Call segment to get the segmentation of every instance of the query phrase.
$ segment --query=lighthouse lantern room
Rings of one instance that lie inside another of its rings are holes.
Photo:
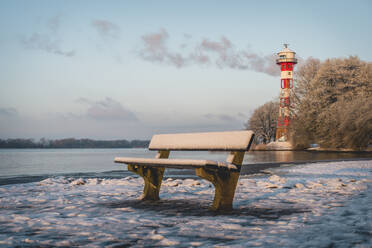
[[[293,89],[293,69],[295,64],[297,64],[297,60],[295,57],[295,52],[294,52],[288,48],[288,44],[284,44],[283,50],[278,53],[278,57],[275,62],[280,66],[281,72],[281,81],[279,113],[276,134],[276,141],[288,141],[288,129],[291,122],[291,110],[293,102],[292,101],[293,93],[292,95]]]

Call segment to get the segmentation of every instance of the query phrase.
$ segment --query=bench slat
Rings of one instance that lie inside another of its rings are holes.
[[[199,168],[203,167],[210,168],[225,168],[229,170],[238,170],[238,167],[232,164],[213,161],[207,160],[202,160],[180,159],[161,159],[143,158],[123,157],[116,157],[114,161],[117,163],[123,163],[128,164],[149,166],[160,167],[164,167],[180,169],[189,168]]]
[[[205,150],[228,151],[244,151],[248,150],[253,140],[254,135],[253,131],[246,130],[244,131],[218,132],[196,133],[174,134],[164,134],[154,135],[151,141],[149,146],[149,150]]]

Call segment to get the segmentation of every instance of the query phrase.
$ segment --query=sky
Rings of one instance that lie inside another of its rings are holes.
[[[153,134],[160,133],[219,131],[241,130],[256,107],[278,97],[280,88],[280,69],[274,62],[276,53],[280,51],[286,42],[301,60],[312,57],[324,60],[328,58],[356,56],[365,61],[372,61],[372,1],[179,1],[109,1],[0,0],[0,138],[39,138],[56,139],[70,137],[100,139],[150,139]]]

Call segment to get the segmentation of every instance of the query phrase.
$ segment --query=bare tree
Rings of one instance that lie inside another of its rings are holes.
[[[357,57],[350,57],[343,59],[329,59],[321,63],[313,59],[307,60],[298,70],[296,74],[296,101],[294,113],[295,117],[291,129],[293,140],[296,146],[305,146],[311,143],[317,143],[324,147],[361,149],[371,144],[372,122],[372,64],[362,61]]]
[[[275,139],[276,127],[278,118],[279,104],[278,102],[270,101],[261,106],[256,109],[248,121],[245,125],[246,128],[255,131],[256,143],[268,143]]]
[[[298,148],[305,148],[315,141],[314,132],[315,134],[315,127],[312,121],[317,118],[317,112],[313,100],[316,96],[313,96],[314,91],[314,87],[316,87],[316,83],[313,82],[317,74],[321,64],[319,60],[310,57],[301,65],[295,73],[294,108],[290,110],[292,110],[292,116],[294,116],[290,129],[291,134],[290,137],[293,144]]]

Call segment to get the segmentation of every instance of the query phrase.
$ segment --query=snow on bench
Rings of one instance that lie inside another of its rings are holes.
[[[136,158],[126,157],[124,158],[115,158],[115,162],[119,163],[134,164],[138,164],[146,166],[161,167],[174,168],[178,169],[183,168],[187,168],[191,169],[204,167],[217,169],[223,167],[230,170],[238,170],[238,167],[235,165],[227,163],[223,163],[215,161],[207,160],[202,160],[180,159],[158,159],[140,158]]]
[[[254,134],[252,131],[232,131],[230,132],[217,132],[195,133],[173,134],[166,134],[154,135],[149,146],[149,150],[158,150],[156,157],[152,159],[146,158],[120,157],[115,158],[115,163],[124,163],[128,165],[128,170],[133,172],[144,178],[145,185],[142,200],[159,200],[159,192],[165,168],[173,168],[180,169],[191,168],[195,169],[196,175],[213,183],[215,187],[215,197],[211,209],[216,210],[228,210],[232,209],[232,204],[239,175],[245,152],[248,151],[253,140]],[[198,151],[231,151],[225,163],[207,160],[177,159],[168,159],[171,150]]]
[[[167,134],[154,135],[151,141],[149,146],[149,150],[196,150],[228,151],[246,151],[250,147],[251,140],[253,133],[252,131],[231,131],[229,132],[217,132],[195,133]]]

